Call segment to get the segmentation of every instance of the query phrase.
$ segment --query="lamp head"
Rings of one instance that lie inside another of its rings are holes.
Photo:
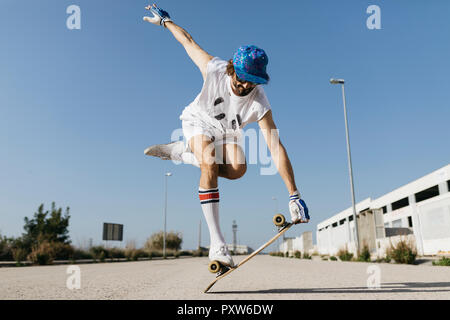
[[[343,79],[332,79],[334,78],[330,79],[330,83],[333,84],[344,84],[345,82],[345,80]]]

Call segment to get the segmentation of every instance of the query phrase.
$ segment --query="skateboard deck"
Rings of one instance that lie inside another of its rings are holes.
[[[251,259],[271,244],[275,241],[289,229],[293,224],[291,223],[285,223],[279,230],[277,234],[264,244],[245,258],[240,262],[233,268],[230,268],[226,271],[224,273],[220,273],[208,286],[204,291],[204,293],[207,293],[216,282],[225,277]]]

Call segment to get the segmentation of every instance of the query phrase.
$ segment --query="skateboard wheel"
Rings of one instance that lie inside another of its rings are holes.
[[[284,225],[286,221],[285,217],[281,214],[278,214],[273,217],[273,221],[275,225],[275,226],[280,227]]]
[[[217,261],[211,261],[209,264],[208,268],[211,273],[218,273],[221,269],[222,268],[220,263]]]

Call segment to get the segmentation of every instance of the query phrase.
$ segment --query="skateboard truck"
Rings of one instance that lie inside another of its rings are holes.
[[[286,220],[284,216],[285,215],[280,214],[276,214],[273,218],[273,222],[278,229],[278,232],[281,232],[285,227],[289,225]]]
[[[216,273],[218,277],[230,270],[231,268],[222,264],[220,261],[214,260],[210,262],[208,266],[208,270],[212,273]]]

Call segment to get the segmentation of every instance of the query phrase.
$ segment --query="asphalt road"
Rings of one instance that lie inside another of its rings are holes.
[[[184,299],[275,299],[401,299],[450,299],[450,267],[425,266],[330,261],[290,259],[261,255],[254,258],[228,276],[218,281],[206,295],[203,291],[215,276],[207,271],[208,258],[190,258],[150,261],[89,264],[80,265],[80,289],[68,289],[66,282],[71,275],[67,273],[68,265],[13,268],[0,268],[0,299]],[[373,280],[380,279],[380,289],[369,289],[366,284],[369,278]],[[373,264],[379,268],[372,269]],[[241,256],[234,261],[242,260]]]

